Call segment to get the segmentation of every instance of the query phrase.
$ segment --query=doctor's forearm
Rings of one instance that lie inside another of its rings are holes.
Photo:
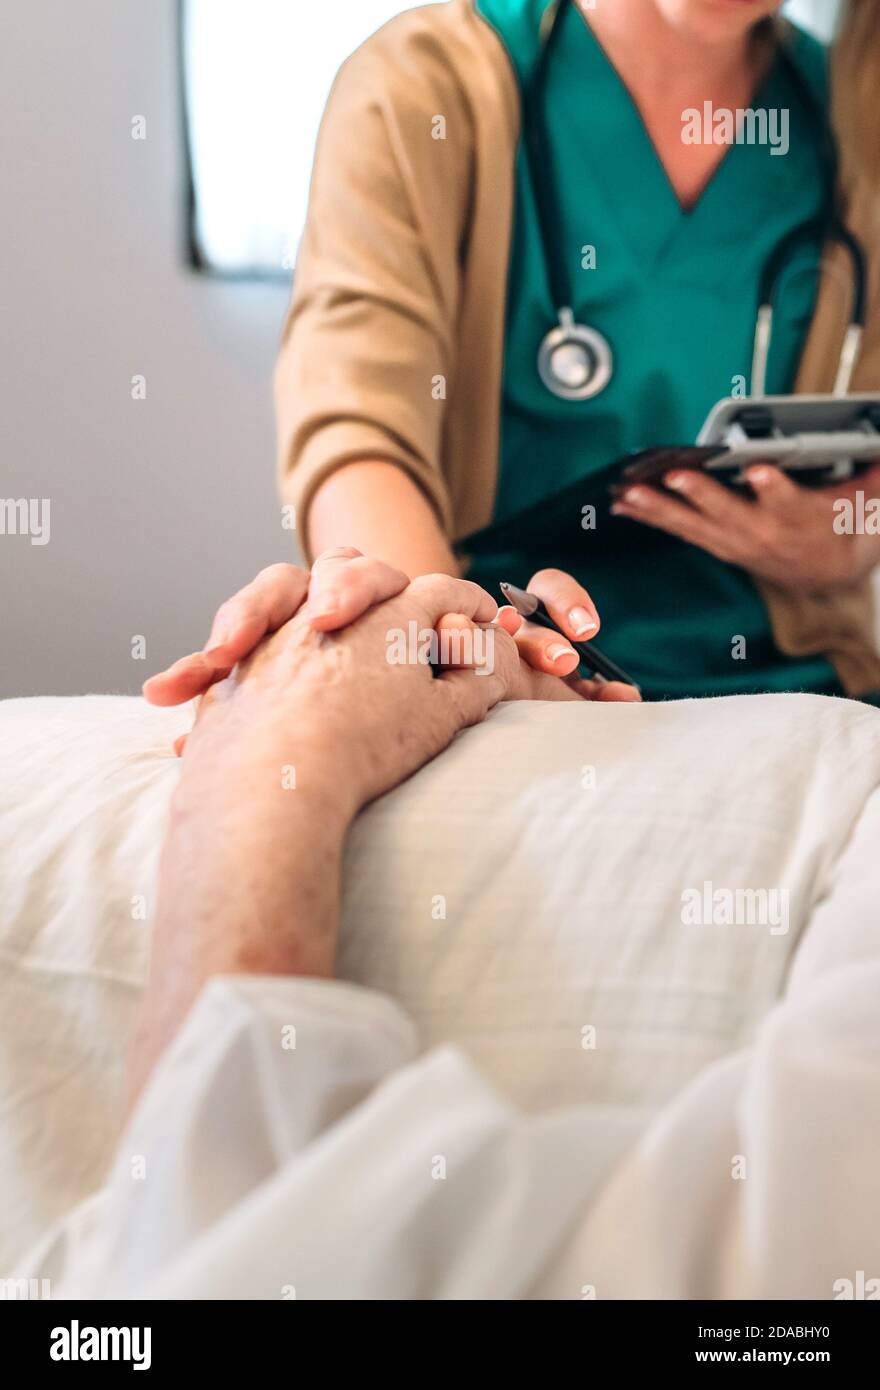
[[[314,557],[330,547],[353,546],[365,554],[382,560],[400,569],[411,578],[430,573],[460,574],[460,568],[431,504],[413,480],[397,465],[382,461],[365,461],[346,465],[329,476],[316,492],[309,513],[307,527],[310,552]]]

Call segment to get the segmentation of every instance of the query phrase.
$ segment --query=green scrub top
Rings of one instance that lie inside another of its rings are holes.
[[[572,4],[564,18],[549,63],[544,109],[561,219],[557,245],[570,259],[575,318],[602,331],[614,352],[615,376],[602,394],[584,403],[558,400],[542,385],[536,369],[537,348],[558,317],[551,295],[529,166],[521,143],[517,156],[514,226],[510,254],[499,471],[494,522],[524,517],[515,546],[484,532],[469,574],[497,596],[499,579],[525,585],[534,569],[549,565],[571,570],[590,592],[602,617],[601,647],[636,678],[648,699],[791,689],[840,694],[836,673],[824,658],[788,659],[775,646],[765,605],[747,573],[653,528],[611,515],[609,489],[627,452],[656,445],[694,442],[711,408],[720,398],[748,390],[761,270],[786,233],[821,213],[826,195],[819,122],[784,57],[778,57],[751,105],[790,112],[789,150],[774,156],[769,145],[732,144],[694,208],[683,210],[628,90],[578,8]],[[800,242],[778,288],[767,394],[791,392],[814,307],[822,245]],[[539,23],[549,0],[476,0],[479,13],[499,32],[523,89],[537,60]],[[580,479],[582,503],[596,508],[595,529],[580,529],[574,546],[552,527],[529,528],[528,510]],[[790,55],[822,105],[827,99],[825,49],[796,29]]]

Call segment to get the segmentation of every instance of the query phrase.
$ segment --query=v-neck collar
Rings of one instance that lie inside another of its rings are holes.
[[[695,203],[686,208],[679,199],[630,91],[582,14],[566,15],[560,40],[552,58],[545,97],[545,116],[549,128],[567,148],[555,167],[566,169],[580,201],[591,209],[591,223],[597,234],[584,240],[615,237],[642,271],[660,271],[683,245],[690,253],[734,251],[743,234],[743,209],[749,208],[750,226],[771,212],[777,200],[784,198],[801,157],[771,158],[768,147],[732,144]],[[787,60],[777,55],[758,87],[755,104],[791,108],[793,121],[805,119],[801,101],[786,74]],[[796,45],[791,59],[798,58]]]
[[[672,181],[665,163],[636,100],[625,80],[577,1],[573,0],[568,9],[575,13],[564,18],[563,25],[573,21],[575,27],[583,31],[580,43],[582,49],[585,37],[593,59],[599,57],[599,65],[594,60],[592,64],[594,69],[600,66],[605,69],[606,85],[616,87],[615,107],[626,110],[628,123],[640,133],[642,142],[650,152],[677,212],[682,219],[688,219],[695,214],[717,180],[723,176],[724,168],[738,148],[735,144],[728,146],[694,201],[689,204],[683,203]],[[779,63],[778,55],[772,58],[761,78],[756,83],[749,99],[749,108],[760,109],[773,85],[773,78]]]

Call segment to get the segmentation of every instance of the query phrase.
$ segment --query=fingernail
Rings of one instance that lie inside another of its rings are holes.
[[[547,656],[554,663],[559,660],[564,656],[575,656],[578,654],[567,644],[558,643],[554,644],[547,648]]]
[[[772,473],[771,468],[764,466],[759,466],[749,470],[747,475],[750,481],[758,483],[760,485],[769,481]]]
[[[671,474],[664,477],[664,482],[667,487],[676,490],[687,490],[690,482],[686,474]]]
[[[644,489],[640,488],[629,488],[623,495],[623,501],[628,504],[633,505],[638,505],[646,499],[646,493]]]
[[[578,606],[569,611],[568,618],[575,637],[580,637],[598,628],[598,624],[584,607]]]

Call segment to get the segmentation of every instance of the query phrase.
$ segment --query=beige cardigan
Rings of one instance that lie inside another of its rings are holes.
[[[389,459],[408,472],[432,501],[447,533],[455,539],[491,521],[497,479],[508,262],[514,202],[514,163],[520,123],[520,96],[512,67],[497,33],[474,11],[473,0],[452,0],[403,13],[379,31],[342,66],[330,97],[318,142],[308,216],[275,380],[283,500],[296,506],[301,537],[314,490],[335,468],[357,459]],[[880,689],[871,585],[867,582],[808,598],[759,581],[779,648],[792,655],[825,653],[851,694]],[[830,391],[850,305],[850,275],[844,251],[830,246],[797,388],[800,392]],[[853,390],[880,389],[880,223],[876,196],[843,170],[848,222],[868,248],[871,264],[868,330]]]

